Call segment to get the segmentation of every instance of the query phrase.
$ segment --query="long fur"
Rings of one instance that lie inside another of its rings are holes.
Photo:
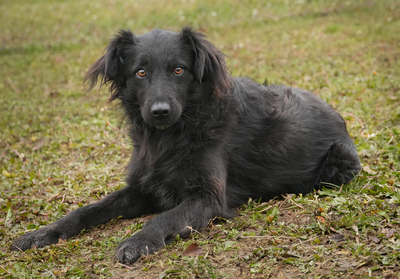
[[[90,90],[100,77],[102,85],[108,84],[111,92],[110,101],[118,99],[126,115],[130,129],[130,136],[134,145],[132,157],[127,169],[127,187],[107,196],[99,202],[77,209],[59,220],[34,232],[27,233],[14,241],[13,248],[22,250],[57,243],[59,238],[68,239],[82,230],[101,224],[118,217],[133,218],[146,214],[161,213],[146,223],[143,229],[121,243],[117,249],[116,256],[121,263],[132,263],[142,256],[157,251],[174,239],[178,233],[183,237],[190,235],[191,229],[200,229],[216,216],[230,218],[234,216],[232,209],[245,202],[250,198],[267,200],[285,193],[308,193],[315,189],[319,189],[324,182],[338,185],[349,182],[361,169],[355,146],[348,135],[344,120],[332,107],[308,91],[279,85],[260,85],[246,78],[233,78],[229,75],[223,54],[202,34],[186,26],[178,33],[157,29],[138,37],[128,30],[120,30],[109,44],[104,55],[91,67],[84,78]]]

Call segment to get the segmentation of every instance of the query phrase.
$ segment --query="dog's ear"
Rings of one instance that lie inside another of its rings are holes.
[[[84,82],[88,87],[89,92],[97,83],[99,76],[101,77],[101,86],[112,82],[111,90],[112,94],[109,101],[115,100],[117,93],[115,89],[123,83],[123,77],[122,73],[125,57],[126,52],[129,48],[133,46],[135,42],[135,36],[131,31],[127,30],[119,30],[116,36],[112,39],[107,47],[104,55],[92,65],[86,74],[84,78]]]
[[[187,26],[182,29],[181,35],[185,43],[189,44],[193,48],[195,56],[194,67],[194,72],[196,79],[200,82],[210,82],[214,90],[214,93],[221,97],[229,91],[230,85],[230,80],[224,54],[220,51],[210,42],[206,40],[206,36],[201,33],[194,31],[193,28]]]

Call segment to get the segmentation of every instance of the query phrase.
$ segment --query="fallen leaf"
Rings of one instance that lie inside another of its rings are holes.
[[[57,245],[56,243],[57,247],[59,245],[63,245],[68,242],[67,241],[67,240],[60,238],[59,239]]]
[[[225,244],[225,248],[229,248],[233,246],[236,242],[232,241],[226,241]]]
[[[342,250],[337,252],[336,253],[336,254],[343,255],[351,255],[351,251],[347,250]]]
[[[3,170],[2,173],[5,177],[9,178],[12,177],[12,173],[11,175],[7,170]]]
[[[379,243],[380,241],[380,239],[374,236],[370,236],[367,238],[375,243]]]
[[[334,242],[338,242],[344,240],[345,238],[345,236],[341,234],[337,234],[333,236],[330,238],[330,241]]]
[[[287,254],[288,255],[293,257],[300,258],[301,256],[301,254],[294,251],[288,251]]]
[[[373,175],[377,174],[377,172],[373,170],[367,165],[366,164],[363,168],[363,170],[369,174]]]
[[[358,227],[355,225],[352,226],[353,230],[357,233],[355,234],[358,235]]]
[[[356,267],[360,265],[361,264],[363,263],[361,262],[356,262],[348,261],[347,259],[343,259],[339,261],[338,262],[339,266],[342,268],[351,269]]]
[[[33,148],[34,152],[35,151],[39,149],[44,146],[45,142],[45,141],[46,140],[42,139],[38,141],[37,141],[34,147]]]
[[[359,244],[359,233],[357,225],[353,225],[352,227],[356,234],[356,243]]]
[[[194,257],[200,255],[202,252],[202,248],[199,247],[196,243],[192,243],[183,251],[182,255],[185,256]]]
[[[285,272],[279,271],[281,272],[277,272],[279,273],[275,276],[278,276],[275,278],[280,279],[286,279],[286,277],[284,273]]]
[[[396,230],[396,229],[393,228],[393,229],[388,230],[385,235],[388,239],[389,238],[393,236],[395,234]]]

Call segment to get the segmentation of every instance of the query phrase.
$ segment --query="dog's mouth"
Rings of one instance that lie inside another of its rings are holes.
[[[152,120],[148,121],[147,122],[145,118],[145,122],[150,126],[155,128],[159,130],[164,130],[168,128],[169,128],[177,122],[175,121],[169,121],[166,119],[162,121],[159,120],[157,121]]]
[[[149,123],[148,123],[149,125],[154,127],[159,130],[164,130],[171,127],[171,126],[175,124],[176,121],[169,121],[165,120],[163,121],[152,121]]]
[[[163,130],[168,128],[172,125],[166,124],[158,124],[154,125],[154,127],[160,130]]]

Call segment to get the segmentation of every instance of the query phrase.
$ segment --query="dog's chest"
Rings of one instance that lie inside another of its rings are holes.
[[[155,192],[159,198],[163,199],[178,198],[180,194],[189,190],[191,186],[196,184],[196,182],[201,176],[201,170],[198,168],[200,159],[195,145],[189,150],[187,142],[184,148],[175,148],[156,156],[146,156],[143,158],[152,158],[156,160],[141,160],[140,165],[142,169],[141,173],[140,182],[143,190],[150,192]]]

